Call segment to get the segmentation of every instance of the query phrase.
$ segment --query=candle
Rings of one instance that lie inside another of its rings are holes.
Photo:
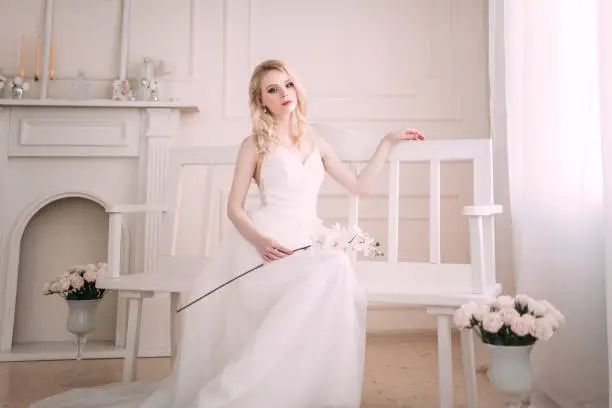
[[[23,78],[25,74],[24,68],[25,48],[25,37],[26,36],[22,35],[21,42],[20,65],[19,75]]]
[[[50,48],[49,68],[49,79],[53,80],[54,76],[54,39],[52,36]]]
[[[37,81],[39,80],[40,70],[40,55],[41,39],[39,35],[37,38],[36,46],[35,73],[34,80]]]

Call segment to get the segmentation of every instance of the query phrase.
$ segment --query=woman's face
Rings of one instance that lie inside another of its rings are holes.
[[[261,91],[263,106],[267,108],[275,117],[283,117],[294,111],[297,104],[297,93],[293,81],[285,72],[277,70],[273,70],[266,73],[263,78]]]

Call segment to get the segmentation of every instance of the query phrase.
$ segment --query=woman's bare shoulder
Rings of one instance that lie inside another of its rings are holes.
[[[317,134],[314,130],[310,129],[309,128],[308,135],[313,144],[314,148],[315,148],[323,155],[327,155],[325,154],[329,153],[330,147],[329,143],[327,142],[325,138]]]
[[[257,147],[255,138],[252,134],[248,136],[244,137],[239,146],[239,153],[238,151],[239,156],[257,156]]]
[[[241,146],[242,147],[256,149],[256,139],[254,135],[249,135],[245,137],[244,137],[240,144]]]

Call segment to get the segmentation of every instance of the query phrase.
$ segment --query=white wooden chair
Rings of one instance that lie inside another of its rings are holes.
[[[501,207],[493,203],[492,142],[487,139],[405,142],[396,147],[389,158],[388,195],[388,232],[385,261],[354,259],[356,271],[367,292],[369,302],[421,307],[437,317],[439,394],[441,408],[452,408],[452,362],[451,335],[452,315],[459,306],[471,300],[493,299],[501,292],[501,286],[496,282],[493,215],[501,212]],[[98,286],[117,290],[128,299],[127,326],[125,341],[124,381],[132,381],[135,377],[143,299],[158,293],[170,293],[171,349],[174,357],[176,350],[173,334],[177,331],[175,313],[181,293],[188,291],[196,273],[202,272],[205,256],[189,258],[176,256],[176,226],[181,215],[178,200],[181,187],[181,169],[187,166],[207,166],[206,179],[202,183],[205,189],[204,230],[210,236],[216,211],[224,216],[224,205],[214,206],[221,187],[215,177],[215,170],[222,166],[232,166],[236,158],[237,146],[225,147],[170,147],[168,156],[165,183],[155,188],[163,190],[163,201],[107,208],[110,214],[108,272]],[[469,263],[441,263],[441,162],[458,160],[472,162],[472,205],[462,208],[469,221]],[[425,262],[407,262],[399,260],[400,164],[407,162],[429,163],[429,260]],[[140,273],[120,270],[120,233],[124,215],[136,212],[145,213],[144,265]],[[321,124],[315,126],[316,131],[331,143],[342,160],[350,163],[367,162],[374,149],[365,143],[355,144],[354,133]],[[472,333],[462,333],[461,337],[467,408],[477,408],[476,377]],[[349,225],[359,224],[359,197],[348,196],[346,209]],[[202,254],[206,254],[210,240],[206,239]]]

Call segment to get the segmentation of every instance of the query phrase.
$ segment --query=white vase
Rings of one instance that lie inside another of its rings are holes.
[[[68,308],[69,307],[66,325],[68,331],[76,336],[77,352],[76,360],[80,360],[82,356],[81,351],[86,339],[86,335],[93,331],[95,327],[95,315],[100,299],[96,299],[92,300],[67,300]]]
[[[506,405],[514,407],[528,406],[532,387],[532,374],[530,364],[530,355],[534,345],[522,346],[500,346],[487,344],[491,355],[491,363],[488,372],[488,376],[491,383],[495,389],[505,392],[509,396]]]

